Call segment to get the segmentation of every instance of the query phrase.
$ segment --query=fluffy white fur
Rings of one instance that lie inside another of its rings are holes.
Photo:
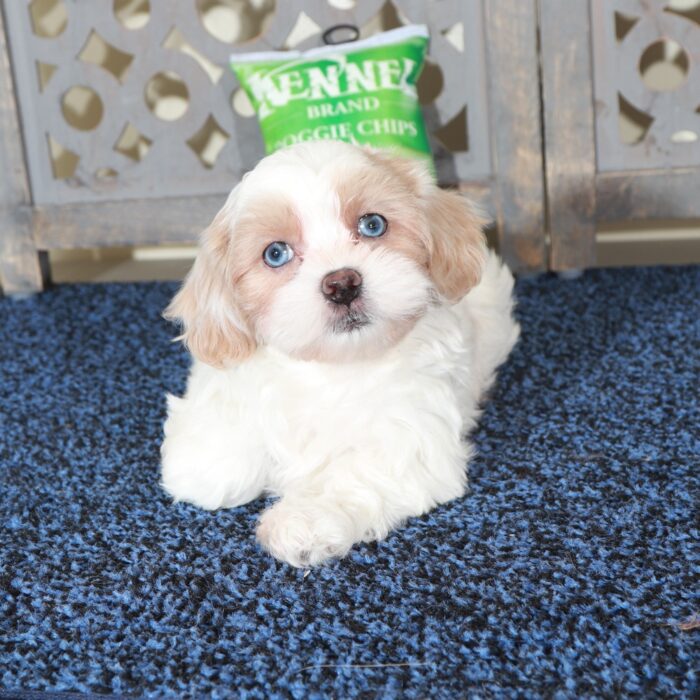
[[[395,250],[358,243],[340,220],[338,197],[332,192],[333,172],[341,178],[366,157],[357,148],[339,144],[316,144],[270,156],[235,190],[222,215],[235,242],[237,220],[256,193],[284,193],[298,212],[304,240],[295,272],[278,284],[268,303],[252,321],[235,312],[236,323],[249,331],[256,347],[251,354],[216,367],[195,359],[184,398],[168,397],[168,415],[162,452],[162,484],[172,498],[208,509],[236,507],[268,492],[280,498],[261,515],[257,539],[271,554],[296,566],[309,566],[346,553],[355,542],[383,538],[406,519],[465,493],[470,447],[463,435],[475,426],[482,398],[517,339],[519,329],[512,317],[512,276],[494,254],[482,254],[480,282],[455,303],[447,302],[437,290],[439,283],[424,266]],[[328,331],[329,303],[318,290],[323,275],[342,266],[361,271],[365,309],[372,324],[342,335]],[[383,348],[382,338],[407,319],[413,319],[400,339]],[[418,174],[417,185],[427,200],[432,187],[428,174]],[[331,359],[303,359],[302,349],[314,346]],[[216,274],[208,268],[190,278],[206,296],[208,287],[196,275]],[[232,313],[220,298],[198,301],[216,306],[220,314]],[[321,172],[319,162],[334,170]]]

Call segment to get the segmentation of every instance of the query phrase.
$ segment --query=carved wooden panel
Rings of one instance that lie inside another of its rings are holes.
[[[599,172],[693,166],[700,164],[700,0],[591,0],[591,18],[594,55],[594,78],[597,167]]]
[[[226,192],[264,152],[255,117],[227,64],[230,52],[316,46],[324,29],[342,21],[360,26],[362,37],[406,23],[426,23],[431,31],[431,50],[419,88],[441,181],[487,180],[491,172],[484,30],[481,2],[454,0],[276,0],[177,0],[13,0],[5,5],[33,198],[39,204],[187,196]]]

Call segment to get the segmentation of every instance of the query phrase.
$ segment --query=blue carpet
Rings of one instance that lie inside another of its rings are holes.
[[[59,287],[26,301],[0,300],[0,687],[12,696],[22,691],[72,692],[124,696],[313,697],[698,697],[700,629],[682,630],[677,623],[700,611],[698,538],[700,267],[593,271],[572,282],[546,276],[517,283],[522,340],[503,371],[475,438],[479,452],[471,467],[471,494],[414,520],[383,542],[357,546],[348,558],[306,573],[276,562],[254,544],[254,523],[263,503],[213,514],[170,502],[158,488],[158,453],[166,392],[184,389],[189,358],[179,346],[169,342],[175,330],[158,317],[176,287],[164,283]]]

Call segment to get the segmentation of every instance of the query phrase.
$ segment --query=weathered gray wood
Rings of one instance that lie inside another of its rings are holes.
[[[282,48],[302,12],[322,30],[337,22],[349,22],[363,27],[382,12],[385,0],[363,0],[346,10],[338,10],[325,0],[287,0],[277,3],[264,33],[236,46],[218,40],[204,28],[195,0],[150,3],[150,20],[138,30],[124,28],[114,16],[113,0],[64,0],[68,21],[62,34],[50,38],[33,35],[27,0],[6,3],[8,22],[13,38],[11,47],[18,72],[18,98],[26,116],[27,150],[34,200],[42,204],[201,195],[226,192],[263,153],[262,143],[255,118],[244,118],[231,109],[231,96],[238,84],[227,66],[231,50],[250,51]],[[430,61],[441,66],[445,87],[425,111],[442,182],[454,183],[491,176],[481,3],[444,0],[438,5],[417,0],[396,0],[397,11],[410,22],[426,22],[431,32]],[[168,70],[180,75],[190,93],[186,113],[172,121],[157,118],[144,101],[144,87],[151,75]],[[93,130],[81,131],[67,124],[61,109],[62,96],[75,85],[87,86],[98,94],[104,107],[101,121]],[[81,60],[79,56],[93,30],[107,43],[134,58],[121,81],[103,67]],[[204,167],[187,142],[201,129],[210,115],[229,137],[211,168]],[[461,113],[466,104],[470,148],[453,153],[441,145],[434,133]],[[147,156],[138,163],[113,148],[128,122],[152,142]],[[74,177],[57,180],[52,172],[46,134],[79,157]],[[223,71],[215,84],[193,57],[163,44],[172,29],[176,27],[189,45]],[[57,66],[48,83],[40,91],[36,73],[36,60]],[[443,35],[458,23],[465,37],[461,52]],[[320,44],[320,32],[298,45],[304,48]],[[251,10],[241,6],[239,20],[243,27]],[[117,174],[109,179],[101,178],[98,173],[108,168]]]
[[[596,218],[600,223],[650,219],[683,219],[700,217],[700,166],[700,139],[693,142],[673,142],[673,134],[687,130],[700,135],[700,115],[697,111],[700,95],[697,72],[700,67],[700,27],[691,17],[682,17],[670,11],[667,3],[642,0],[592,0],[591,13],[593,35],[596,114],[596,140],[598,161]],[[639,71],[640,59],[645,48],[663,39],[673,39],[684,48],[689,65],[686,79],[674,91],[652,90],[643,81]],[[653,119],[646,133],[634,144],[622,143],[619,125],[618,94]],[[615,11],[636,20],[622,40],[615,35]]]
[[[700,139],[688,142],[674,142],[673,135],[687,130],[700,135],[700,115],[696,110],[700,102],[700,82],[696,73],[700,68],[700,26],[691,17],[683,17],[669,11],[670,3],[644,0],[591,0],[594,82],[596,109],[596,139],[599,172],[658,168],[691,167],[700,163]],[[673,40],[683,48],[689,64],[687,78],[673,90],[655,90],[647,87],[640,73],[640,60],[646,48],[661,40]],[[635,143],[624,143],[620,136],[618,94],[652,119],[648,131]],[[635,22],[622,39],[616,37],[615,18],[617,11]]]
[[[546,160],[546,182],[551,242],[550,267],[554,270],[591,267],[595,261],[595,184],[596,166],[594,148],[594,126],[591,63],[591,34],[589,12],[589,0],[539,0],[542,82]]]
[[[486,179],[492,174],[487,85],[487,61],[484,32],[485,20],[481,2],[465,2],[461,0],[444,0],[438,4],[421,0],[395,0],[395,5],[408,22],[428,25],[430,36],[429,60],[439,66],[443,81],[443,88],[432,103],[423,107],[439,180],[445,184]],[[451,152],[436,135],[440,128],[457,116],[466,107],[468,150]],[[444,35],[457,24],[461,25],[463,48],[461,52]]]
[[[494,205],[499,234],[499,247],[504,258],[513,268],[524,271],[534,271],[546,268],[546,256],[544,228],[544,194],[540,111],[538,81],[535,0],[490,0],[485,4],[488,54],[488,82],[490,91],[491,133],[495,178],[494,187]]]
[[[29,204],[30,197],[22,147],[22,142],[7,44],[3,14],[0,5],[0,162],[4,171],[0,177],[0,281],[5,294],[24,294],[40,290],[42,286],[42,275],[36,246],[31,236]]]
[[[599,174],[596,181],[597,196],[596,219],[600,222],[617,222],[629,220],[660,219],[687,219],[700,218],[700,168],[677,169],[668,170],[656,170]]]
[[[93,203],[81,203],[61,205],[36,205],[32,215],[32,226],[35,239],[40,247],[48,249],[59,249],[114,246],[121,245],[153,245],[161,243],[195,243],[199,234],[211,221],[226,199],[226,195],[211,195],[202,197],[173,198]]]
[[[11,47],[20,78],[17,82],[18,97],[26,115],[27,153],[35,201],[39,203],[94,201],[226,192],[242,173],[236,138],[229,138],[212,168],[205,168],[187,143],[211,115],[229,136],[234,136],[234,115],[230,104],[233,76],[225,69],[216,87],[192,57],[162,45],[171,28],[180,21],[189,42],[188,28],[200,26],[195,3],[151,3],[151,18],[142,29],[132,30],[122,27],[114,17],[112,0],[95,0],[89,3],[71,1],[64,3],[69,17],[65,30],[57,38],[41,38],[32,34],[26,0],[7,4],[7,13],[13,39]],[[144,88],[150,77],[163,71],[172,71],[181,77],[187,85],[189,100],[186,113],[174,121],[160,119],[151,112],[144,98]],[[75,85],[88,86],[97,93],[103,104],[102,118],[94,130],[78,131],[66,122],[61,107],[63,95]],[[93,30],[120,50],[133,55],[133,60],[122,82],[102,67],[80,60],[79,55]],[[80,157],[73,178],[56,180],[52,171],[47,144],[47,134]],[[138,162],[113,149],[127,122],[131,124],[152,143],[147,156]],[[203,32],[208,42],[201,52],[225,66],[231,48]],[[36,75],[36,59],[58,66],[43,91],[39,91]],[[116,177],[105,179],[98,177],[98,171],[108,168],[116,172]],[[248,124],[242,137],[255,139],[253,119]]]

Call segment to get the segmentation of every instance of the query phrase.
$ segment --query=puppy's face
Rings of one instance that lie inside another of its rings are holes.
[[[317,142],[291,148],[266,157],[233,192],[203,237],[195,265],[166,314],[183,322],[183,339],[197,358],[220,367],[246,358],[259,345],[268,345],[299,359],[344,362],[377,357],[405,336],[431,304],[442,298],[456,302],[478,281],[484,257],[481,221],[460,196],[437,189],[424,166],[392,156],[336,142]]]

